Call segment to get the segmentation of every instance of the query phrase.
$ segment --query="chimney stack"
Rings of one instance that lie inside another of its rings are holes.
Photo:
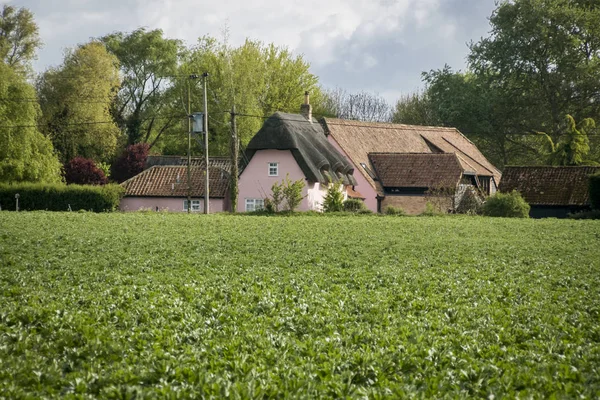
[[[309,101],[309,93],[307,90],[305,93],[305,100],[301,107],[301,113],[311,124],[312,122],[312,108]]]

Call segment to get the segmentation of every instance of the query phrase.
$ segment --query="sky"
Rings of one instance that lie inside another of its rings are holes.
[[[39,52],[33,68],[42,73],[47,67],[60,64],[65,49],[115,31],[129,32],[139,27],[150,29],[162,29],[167,37],[181,39],[188,45],[194,45],[199,37],[206,35],[222,38],[226,26],[229,31],[229,43],[238,45],[248,38],[287,47],[296,54],[302,54],[311,65],[311,72],[318,76],[322,85],[327,88],[343,88],[350,92],[366,91],[379,94],[392,103],[401,96],[422,89],[421,73],[449,65],[457,71],[465,68],[469,42],[488,36],[490,30],[489,17],[495,7],[494,0],[229,0],[211,1],[195,0],[9,0],[7,4],[30,9],[34,14],[44,46]]]

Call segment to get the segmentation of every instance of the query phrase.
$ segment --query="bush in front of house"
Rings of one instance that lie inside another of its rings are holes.
[[[497,193],[487,199],[483,206],[482,214],[486,216],[497,217],[526,218],[529,218],[530,206],[517,191],[513,191],[510,193]]]
[[[19,194],[19,210],[26,211],[42,210],[55,211],[69,211],[69,206],[72,211],[84,210],[96,212],[116,211],[124,194],[124,188],[119,185],[111,184],[101,186],[27,183],[20,183],[18,184],[0,184],[0,205],[3,210],[16,210],[15,194]]]
[[[366,209],[366,207],[363,201],[359,199],[352,199],[350,198],[343,202],[343,211],[357,213],[362,211]]]
[[[344,195],[342,192],[342,182],[338,182],[329,186],[323,201],[323,211],[327,213],[328,212],[341,212],[343,209],[344,199]]]
[[[67,184],[92,185],[104,185],[108,183],[108,180],[103,170],[98,167],[93,160],[80,157],[75,157],[64,166],[64,176]]]
[[[477,215],[481,214],[484,201],[482,197],[476,190],[472,188],[467,188],[459,204],[456,208],[455,212],[458,214]]]
[[[600,210],[600,172],[589,176],[589,193],[590,203],[593,210]]]
[[[401,216],[406,215],[405,211],[401,208],[400,207],[388,206],[387,208],[386,206],[385,213],[386,215],[390,215]]]

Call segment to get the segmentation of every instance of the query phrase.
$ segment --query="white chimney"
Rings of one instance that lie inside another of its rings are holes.
[[[311,124],[312,122],[312,108],[309,101],[309,93],[307,90],[305,93],[305,100],[301,107],[301,113]]]

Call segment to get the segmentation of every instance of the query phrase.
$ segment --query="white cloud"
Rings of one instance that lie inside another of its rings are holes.
[[[89,0],[21,0],[21,5],[33,10],[40,27],[40,33],[46,45],[36,66],[39,71],[62,60],[62,49],[117,30],[130,31],[142,26],[152,29],[161,28],[168,37],[183,39],[188,45],[195,44],[198,37],[209,35],[222,38],[224,27],[229,27],[229,39],[232,45],[241,44],[247,37],[269,43],[285,46],[305,56],[326,86],[341,86],[353,90],[368,90],[388,93],[411,90],[419,85],[421,71],[443,66],[446,62],[462,69],[467,51],[465,43],[485,34],[486,19],[493,7],[494,0],[254,0],[222,0],[218,2],[203,0]]]

